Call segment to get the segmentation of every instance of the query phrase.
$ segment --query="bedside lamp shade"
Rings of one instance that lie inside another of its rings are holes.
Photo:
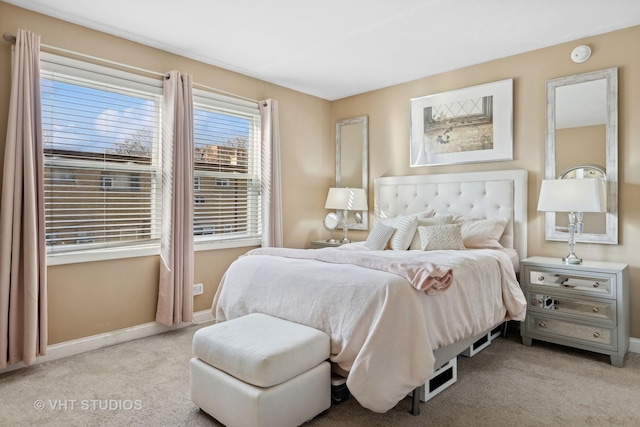
[[[590,178],[588,179],[567,179],[543,180],[540,193],[537,210],[548,212],[602,212],[606,211],[606,199],[605,182],[601,179]]]
[[[359,211],[368,210],[367,200],[365,190],[361,188],[330,188],[326,201],[325,208],[328,209],[334,209],[352,211]]]

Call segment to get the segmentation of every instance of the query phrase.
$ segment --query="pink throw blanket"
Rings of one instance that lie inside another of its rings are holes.
[[[402,260],[386,257],[382,254],[344,251],[336,251],[324,249],[319,250],[307,249],[273,248],[259,248],[251,251],[245,255],[266,255],[300,259],[310,259],[328,263],[349,264],[396,274],[406,279],[413,287],[430,295],[446,290],[453,283],[453,273],[451,268],[438,266],[433,263],[410,259]]]

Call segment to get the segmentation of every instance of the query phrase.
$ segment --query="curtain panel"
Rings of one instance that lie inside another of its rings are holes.
[[[11,89],[4,162],[0,217],[0,369],[19,362],[29,365],[46,352],[47,338],[47,285],[45,240],[43,175],[44,171],[40,84],[40,36],[24,30],[18,30],[12,58]]]
[[[259,103],[261,116],[262,144],[261,150],[262,168],[261,190],[262,200],[262,247],[283,247],[283,228],[281,182],[280,147],[278,104],[276,100],[269,99]]]
[[[193,156],[194,150],[192,76],[188,74],[182,74],[177,71],[171,71],[165,80],[163,90],[164,100],[162,140],[162,205],[161,251],[158,302],[156,316],[156,321],[167,326],[192,321],[193,299],[192,293],[194,268],[193,211]]]

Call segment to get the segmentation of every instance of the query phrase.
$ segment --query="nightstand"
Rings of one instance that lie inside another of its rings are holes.
[[[327,247],[338,247],[342,245],[342,244],[341,240],[336,240],[332,242],[325,240],[320,240],[312,241],[310,245],[311,250],[312,249],[317,249]]]
[[[627,264],[621,263],[586,261],[578,265],[565,264],[560,258],[538,257],[531,257],[521,261],[520,268],[521,285],[527,300],[527,316],[521,327],[521,335],[523,344],[531,346],[533,339],[579,348],[609,355],[613,366],[621,367],[629,345],[630,318],[629,313],[629,268]]]

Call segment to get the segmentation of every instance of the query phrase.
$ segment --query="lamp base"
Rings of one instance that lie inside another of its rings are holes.
[[[563,259],[561,260],[567,264],[581,264],[583,260],[575,255],[574,253],[571,253],[565,257],[561,258]]]

